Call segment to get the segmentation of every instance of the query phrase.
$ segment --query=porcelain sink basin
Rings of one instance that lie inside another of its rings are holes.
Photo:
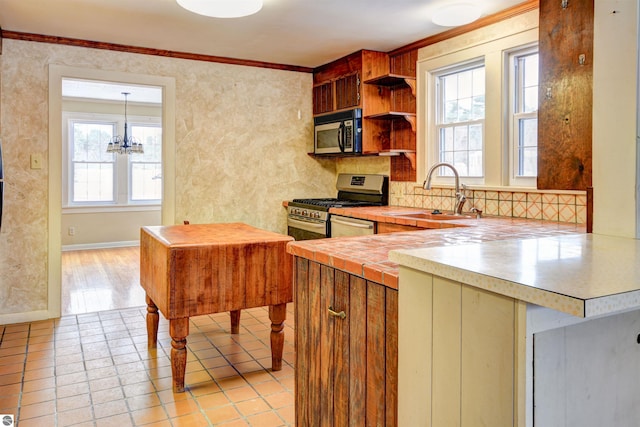
[[[428,220],[441,221],[452,220],[471,219],[475,217],[466,215],[457,215],[445,213],[418,212],[412,213],[406,212],[408,213],[401,213],[389,214],[389,216],[399,217],[418,220]]]

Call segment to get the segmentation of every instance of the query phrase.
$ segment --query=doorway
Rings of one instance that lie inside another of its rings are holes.
[[[51,65],[49,69],[49,207],[48,268],[48,307],[49,317],[59,317],[61,313],[62,273],[62,234],[70,232],[68,224],[63,229],[63,200],[68,200],[69,187],[64,185],[63,174],[67,172],[65,164],[69,160],[64,157],[63,106],[63,81],[67,80],[105,83],[116,86],[156,87],[161,90],[162,164],[162,194],[160,212],[160,224],[174,224],[175,188],[175,80],[170,77],[164,77]]]

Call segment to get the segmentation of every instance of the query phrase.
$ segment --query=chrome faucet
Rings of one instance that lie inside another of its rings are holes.
[[[432,176],[435,170],[440,167],[444,166],[449,168],[453,171],[455,179],[455,196],[456,200],[455,204],[454,213],[456,215],[461,215],[463,207],[466,201],[466,197],[460,188],[460,183],[459,174],[455,167],[452,164],[444,162],[434,164],[427,173],[427,177],[423,185],[423,189],[427,190],[431,189],[431,182]]]

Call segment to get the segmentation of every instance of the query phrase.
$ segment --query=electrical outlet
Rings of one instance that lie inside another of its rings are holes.
[[[68,235],[70,236],[74,236],[75,234],[75,230],[76,232],[75,226],[74,228],[73,226],[68,228]]]

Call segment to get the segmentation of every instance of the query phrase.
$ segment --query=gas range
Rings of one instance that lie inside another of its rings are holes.
[[[382,175],[364,174],[339,174],[336,186],[338,193],[337,198],[320,198],[294,199],[288,203],[288,234],[299,240],[305,240],[330,237],[330,229],[329,222],[330,218],[329,209],[335,207],[383,206],[388,204],[388,177]]]

